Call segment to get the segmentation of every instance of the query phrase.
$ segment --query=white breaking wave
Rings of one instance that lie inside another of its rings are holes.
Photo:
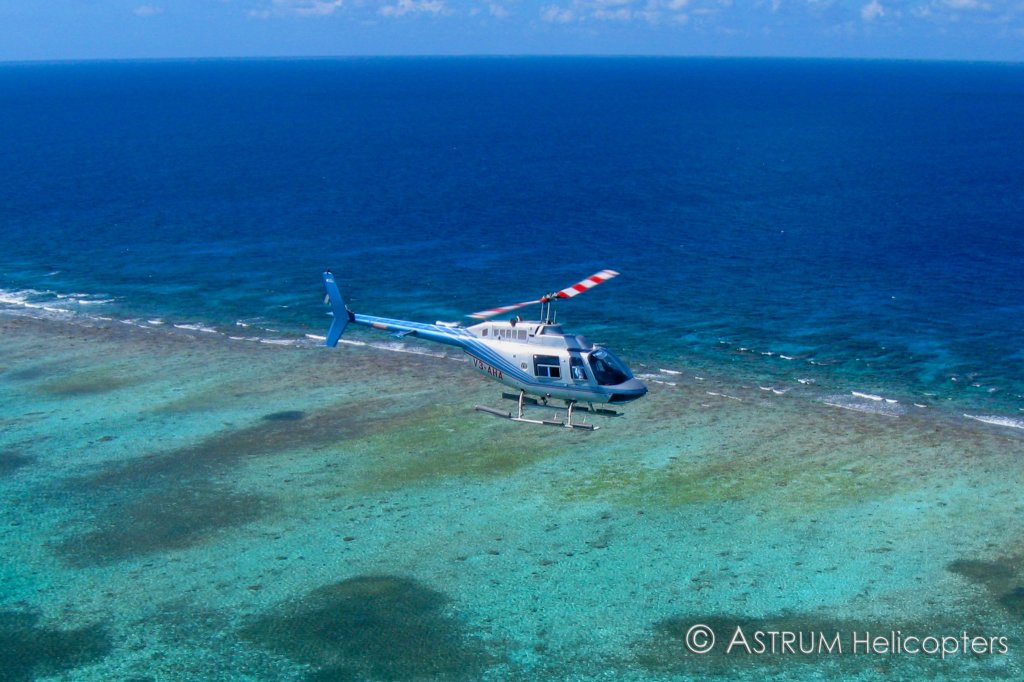
[[[46,296],[52,296],[54,292],[30,289],[12,290],[6,290],[0,289],[0,303],[17,306],[21,306],[33,308],[43,308],[41,304],[30,301],[30,299]]]
[[[54,292],[31,289],[9,290],[0,289],[0,305],[13,313],[31,316],[52,317],[65,317],[73,314],[73,311],[53,304],[59,302]]]
[[[75,292],[77,293],[65,294],[55,293],[54,296],[59,299],[64,300],[70,300],[80,304],[88,305],[89,304],[101,304],[114,302],[115,299],[111,298],[99,298],[91,294]]]
[[[379,350],[432,357],[457,360],[462,361],[461,357],[452,357],[443,352],[435,352],[411,348],[399,342],[385,343],[371,343],[341,338],[339,343],[362,347],[368,347]],[[324,341],[327,337],[309,334],[305,335],[312,340]]]
[[[1024,419],[1018,419],[1010,417],[982,415],[972,415],[964,413],[963,416],[966,418],[990,424],[1020,429],[1024,429]]]
[[[219,333],[218,330],[198,324],[173,324],[175,328],[193,331],[198,331],[206,333]]]
[[[374,348],[395,352],[419,355],[431,357],[446,358],[446,354],[442,352],[435,352],[411,348],[399,342],[393,342],[391,343],[374,343],[368,344]]]
[[[636,378],[656,384],[671,386],[678,386],[677,381],[666,381],[663,374],[641,373],[635,375]],[[681,374],[678,372],[672,372],[669,374]]]
[[[128,318],[122,319],[101,315],[84,313],[83,307],[116,302],[114,298],[104,298],[98,295],[76,292],[64,294],[49,290],[25,289],[0,289],[0,309],[8,314],[45,319],[78,320],[87,324],[91,322],[116,323],[147,329],[166,325],[185,332],[215,335],[235,341],[245,341],[277,346],[297,346],[312,345],[309,340],[302,338],[269,338],[255,335],[251,336],[229,335],[215,328],[199,322],[170,323],[161,318]],[[241,329],[254,327],[261,320],[255,319],[249,321],[239,320],[235,323]],[[389,350],[430,355],[411,349],[385,348]],[[324,336],[307,335],[311,341],[324,341]],[[346,342],[355,345],[367,345],[361,342]],[[277,331],[271,329],[259,331]],[[448,357],[440,353],[439,357]]]
[[[28,288],[15,290],[9,289],[0,289],[0,308],[10,313],[33,317],[66,319],[70,316],[78,314],[82,307],[112,303],[115,299],[91,294],[79,293],[62,294],[51,290],[40,290]]]
[[[898,417],[906,413],[906,409],[896,401],[871,394],[852,392],[850,395],[843,394],[828,396],[821,400],[824,404],[843,409],[892,417]]]
[[[873,401],[883,401],[890,404],[894,404],[898,403],[898,400],[883,397],[883,396],[855,391],[851,391],[851,395],[855,397],[872,400]]]

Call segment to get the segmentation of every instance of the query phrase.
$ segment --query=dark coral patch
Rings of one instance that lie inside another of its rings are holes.
[[[1019,619],[1024,619],[1024,585],[1017,585],[1000,596],[998,602],[1014,616]]]
[[[7,681],[31,680],[43,676],[57,675],[84,665],[96,662],[108,654],[112,648],[110,636],[104,627],[89,627],[72,630],[49,629],[38,625],[38,614],[15,611],[0,611],[0,679]]]
[[[12,474],[19,469],[30,464],[33,460],[33,458],[15,451],[0,451],[0,476]]]
[[[98,370],[77,373],[64,377],[55,377],[35,386],[35,390],[42,394],[59,397],[70,397],[96,395],[109,392],[138,383],[138,379],[114,372]]]
[[[267,421],[297,421],[303,419],[305,416],[305,412],[298,410],[290,410],[271,413],[263,416],[263,419]]]
[[[50,375],[53,371],[53,365],[36,365],[25,369],[8,372],[3,374],[4,378],[19,381],[30,381],[42,378]]]
[[[254,521],[267,513],[271,505],[266,497],[240,493],[206,484],[198,484],[158,491],[135,498],[122,505],[114,504],[103,511],[96,520],[93,529],[65,540],[58,547],[58,551],[67,564],[77,567],[108,564],[153,553],[182,549],[202,542],[221,531]]]
[[[250,426],[226,431],[212,436],[194,445],[141,457],[122,464],[115,464],[93,475],[72,479],[71,485],[91,490],[99,486],[134,490],[179,484],[183,481],[206,480],[238,465],[248,458],[274,455],[289,450],[313,450],[336,444],[343,440],[362,436],[390,422],[386,413],[391,401],[376,401],[358,407],[348,406],[317,412],[299,419],[264,419]]]
[[[991,561],[962,559],[951,562],[946,568],[952,572],[960,575],[984,587],[996,601],[1014,618],[1024,620],[1024,574],[1020,557],[1003,557]]]
[[[480,644],[470,638],[456,620],[446,613],[447,597],[411,579],[392,576],[359,576],[317,589],[305,597],[255,621],[242,630],[242,637],[317,669],[309,678],[315,680],[364,679],[399,680],[428,679],[454,680],[478,679],[491,660]]]
[[[180,549],[202,542],[219,531],[253,521],[271,511],[270,497],[236,493],[226,488],[209,484],[249,458],[275,455],[289,450],[316,450],[365,433],[386,420],[388,401],[379,401],[372,406],[336,408],[298,419],[263,420],[244,428],[222,432],[193,445],[110,465],[95,473],[65,480],[64,491],[78,498],[77,507],[92,511],[93,528],[60,544],[57,549],[65,561],[73,566],[101,565],[156,552]]]
[[[951,562],[947,567],[949,571],[963,576],[974,582],[998,589],[1005,586],[1014,581],[1016,573],[1016,561],[1004,559],[998,559],[994,561],[970,560],[962,559]]]

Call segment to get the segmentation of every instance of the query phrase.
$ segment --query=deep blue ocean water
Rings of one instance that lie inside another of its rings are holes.
[[[62,307],[84,315],[203,326],[229,333],[303,339],[326,328],[319,272],[331,266],[357,311],[431,322],[538,296],[606,267],[622,271],[620,278],[560,307],[567,326],[611,346],[632,363],[834,391],[869,391],[907,401],[1018,416],[1024,406],[1024,65],[889,62],[590,58],[430,59],[0,64],[0,305],[22,313]]]

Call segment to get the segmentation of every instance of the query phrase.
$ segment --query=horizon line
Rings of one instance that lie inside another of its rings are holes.
[[[386,59],[405,60],[454,59],[597,59],[708,60],[766,61],[875,62],[1016,65],[1024,64],[1024,60],[981,58],[974,59],[966,58],[856,56],[747,55],[616,53],[476,53],[424,54],[410,53],[406,54],[270,55],[135,57],[32,58],[26,59],[0,59],[0,66],[31,65],[64,65],[88,63],[165,62],[287,61],[330,61]]]

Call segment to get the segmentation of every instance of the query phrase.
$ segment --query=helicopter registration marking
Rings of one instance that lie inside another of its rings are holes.
[[[504,379],[502,371],[497,369],[482,361],[474,356],[471,356],[473,359],[474,366],[479,370],[486,373],[495,378],[500,380]]]

